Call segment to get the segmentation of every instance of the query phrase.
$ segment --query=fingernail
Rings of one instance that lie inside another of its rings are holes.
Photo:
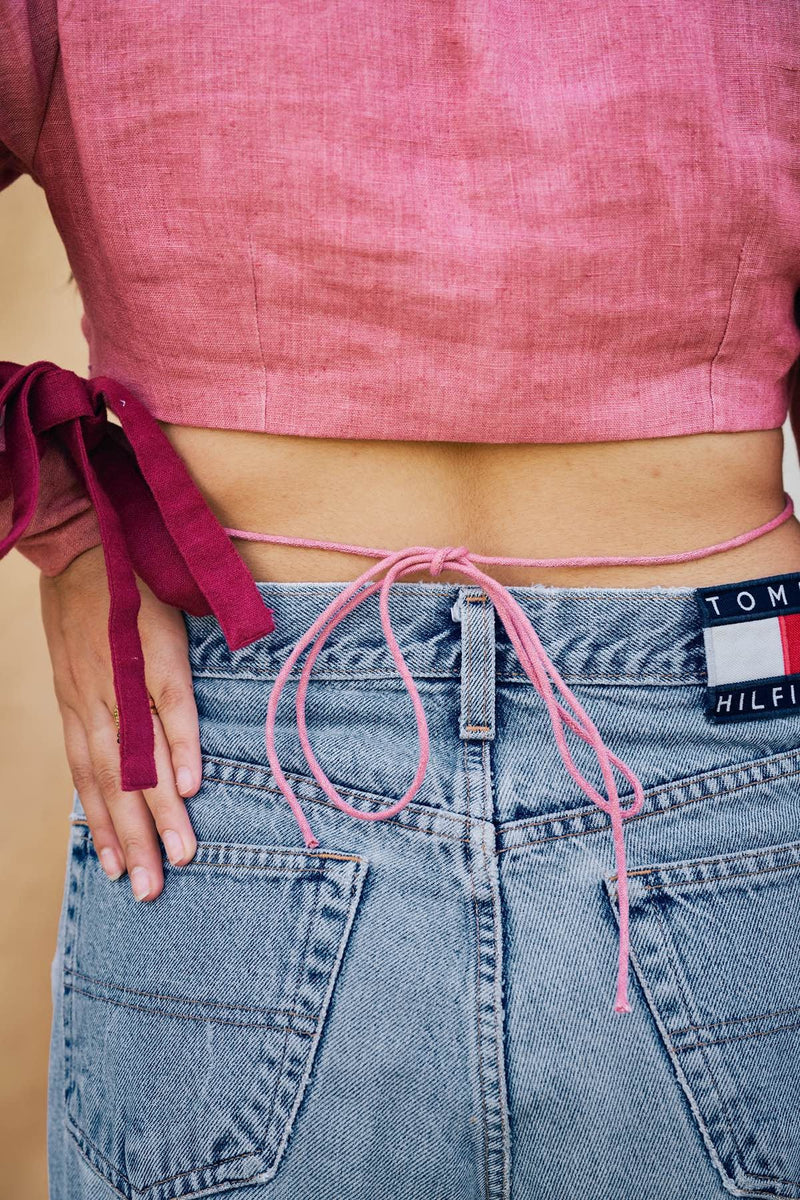
[[[102,865],[109,878],[114,880],[120,877],[124,871],[115,852],[109,848],[104,848],[99,851],[99,857]]]
[[[170,861],[174,864],[184,855],[184,848],[181,837],[175,831],[169,830],[164,830],[161,835]]]
[[[136,867],[130,873],[132,890],[136,900],[141,901],[148,895],[151,889],[149,874],[143,867]]]
[[[178,767],[176,779],[178,790],[182,795],[186,795],[193,790],[193,779],[191,771],[186,766]]]

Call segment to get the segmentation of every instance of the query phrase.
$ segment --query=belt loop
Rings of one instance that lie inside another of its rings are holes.
[[[453,619],[461,621],[461,706],[459,726],[460,737],[465,740],[492,740],[495,735],[495,617],[494,605],[481,587],[476,585],[465,585],[460,588],[458,598],[451,611]]]

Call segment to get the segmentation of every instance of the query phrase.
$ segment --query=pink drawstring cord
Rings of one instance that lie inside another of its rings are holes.
[[[654,556],[603,556],[539,559],[472,554],[466,546],[446,547],[414,546],[395,551],[322,540],[265,534],[226,528],[230,536],[250,540],[332,550],[381,560],[344,587],[296,644],[275,679],[268,701],[265,731],[266,754],[280,789],[290,806],[308,848],[319,846],[297,798],[278,762],[275,744],[275,719],[281,692],[302,652],[312,645],[299,679],[295,704],[300,741],[311,772],[327,796],[342,812],[361,820],[386,820],[410,803],[423,781],[429,759],[429,732],[420,696],[397,641],[389,617],[389,593],[392,583],[410,573],[425,569],[434,577],[446,569],[455,570],[479,584],[489,596],[530,681],[544,701],[565,769],[594,804],[609,815],[616,863],[619,907],[619,946],[615,1012],[630,1012],[627,992],[630,949],[628,883],[622,822],[639,811],[643,802],[643,786],[634,771],[608,749],[596,727],[551,661],[526,614],[508,588],[480,569],[476,563],[529,567],[663,564],[700,559],[744,544],[778,527],[793,514],[793,504],[787,494],[783,511],[764,525],[721,543],[697,550]],[[332,630],[366,598],[378,590],[380,617],[387,644],[413,704],[420,748],[418,769],[407,792],[391,806],[373,814],[359,810],[342,798],[320,766],[309,742],[305,714],[305,702],[310,674],[317,656]],[[594,749],[606,791],[603,796],[576,767],[564,735],[567,727]],[[614,766],[632,787],[633,798],[626,807],[621,804],[614,773]],[[380,581],[372,581],[381,572],[386,572]]]

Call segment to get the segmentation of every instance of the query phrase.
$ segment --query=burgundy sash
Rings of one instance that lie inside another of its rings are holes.
[[[0,543],[0,559],[23,537],[36,511],[40,484],[39,462],[49,439],[59,443],[70,457],[96,509],[108,579],[110,602],[108,630],[119,719],[122,790],[153,788],[157,782],[153,732],[137,618],[140,602],[137,573],[160,600],[197,616],[214,614],[232,651],[273,631],[272,611],[265,604],[247,568],[191,478],[183,462],[147,408],[120,383],[106,376],[88,380],[44,360],[26,366],[0,361],[0,500],[13,495],[12,526]],[[107,407],[119,419],[122,429],[107,420]]]

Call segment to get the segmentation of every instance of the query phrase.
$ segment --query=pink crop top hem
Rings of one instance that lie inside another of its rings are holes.
[[[318,437],[495,442],[603,441],[779,427],[787,413],[789,371],[800,350],[793,305],[800,283],[800,51],[796,7],[785,0],[635,0],[613,5],[590,0],[484,0],[452,7],[427,0],[334,0],[321,6],[210,0],[200,6],[0,0],[0,187],[27,172],[43,187],[83,301],[90,375],[115,378],[162,420],[179,424]]]

